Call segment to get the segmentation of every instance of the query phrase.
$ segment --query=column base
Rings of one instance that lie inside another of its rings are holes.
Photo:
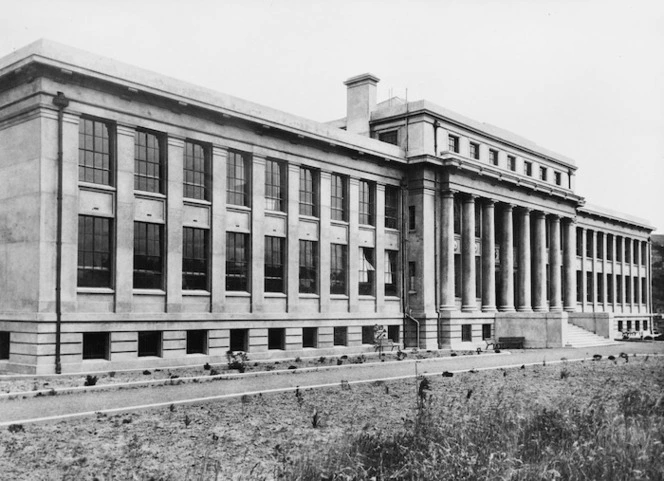
[[[462,306],[461,308],[461,312],[474,312],[478,311],[477,306]]]
[[[519,312],[533,312],[532,308],[528,307],[517,307],[516,311]]]
[[[438,309],[441,311],[449,312],[452,311],[456,311],[457,309],[456,305],[443,305]]]
[[[549,312],[563,312],[563,310],[561,306],[554,306],[549,308]]]
[[[515,312],[516,310],[514,306],[499,306],[498,308],[499,312]]]
[[[488,306],[482,306],[481,309],[482,312],[497,312],[497,309],[495,305],[490,305]]]
[[[549,312],[549,310],[547,307],[539,306],[537,307],[535,307],[531,310],[534,312],[541,313],[545,312]]]

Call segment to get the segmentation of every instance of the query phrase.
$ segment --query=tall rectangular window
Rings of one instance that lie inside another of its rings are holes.
[[[624,241],[624,252],[625,250],[624,260],[626,263],[630,263],[632,259],[631,252],[631,246],[632,244],[631,239],[625,238]]]
[[[479,160],[480,156],[480,153],[479,144],[472,142],[470,142],[469,147],[469,151],[470,157],[474,159]]]
[[[613,283],[613,279],[612,275],[607,275],[607,283],[606,287],[607,291],[607,302],[609,303],[613,303],[614,298],[613,287],[614,287]]]
[[[593,248],[594,242],[594,231],[588,230],[586,232],[586,257],[589,258],[593,258],[594,256]]]
[[[310,168],[304,167],[300,167],[299,211],[300,215],[318,217],[318,176],[316,171]]]
[[[384,289],[385,296],[398,296],[398,269],[397,267],[398,251],[392,250],[386,250],[385,253]]]
[[[482,340],[487,340],[492,338],[492,333],[491,324],[482,324]]]
[[[616,261],[618,262],[622,262],[623,260],[623,238],[617,236],[616,239]]]
[[[331,177],[331,219],[338,221],[348,221],[347,210],[347,178],[337,174],[333,174]]]
[[[359,186],[359,224],[370,225],[375,225],[374,213],[375,209],[375,185],[367,181],[361,180]]]
[[[318,263],[318,243],[314,241],[299,240],[299,293],[317,293]]]
[[[594,298],[593,285],[593,273],[591,272],[586,272],[586,298],[587,302],[593,302]]]
[[[647,287],[646,278],[641,278],[641,301],[642,305],[647,303]]]
[[[562,176],[560,172],[554,172],[554,176],[555,184],[559,186],[562,185]]]
[[[78,223],[78,275],[77,286],[82,287],[112,287],[112,282],[112,244],[111,219],[105,218],[80,215]]]
[[[464,342],[471,342],[472,340],[472,325],[470,324],[464,324],[460,327],[462,328],[461,335],[461,341]]]
[[[10,332],[6,331],[0,331],[0,360],[9,360],[10,356]]]
[[[183,183],[183,197],[188,198],[202,200],[210,200],[209,191],[210,168],[209,155],[209,150],[203,145],[189,141],[185,141],[183,174],[184,178]]]
[[[249,234],[229,232],[227,234],[226,257],[226,291],[248,291],[249,246]]]
[[[607,260],[612,261],[613,261],[614,255],[613,251],[614,239],[614,235],[612,234],[607,234],[607,245],[606,256]]]
[[[265,236],[265,255],[264,278],[264,288],[265,292],[270,292],[283,293],[285,286],[284,280],[285,276],[285,265],[284,261],[285,257],[285,238],[277,237]]]
[[[623,303],[623,277],[622,275],[618,275],[617,277],[616,275],[616,297],[617,303]]]
[[[398,223],[399,217],[399,188],[394,186],[386,186],[385,193],[385,228],[398,229],[399,227]]]
[[[133,287],[136,289],[163,289],[163,225],[140,222],[134,222],[134,260]]]
[[[265,209],[274,211],[285,212],[286,208],[285,202],[286,200],[286,167],[284,163],[270,159],[269,158],[266,162],[265,187]]]
[[[408,227],[409,231],[413,231],[416,230],[416,207],[414,206],[409,206],[408,209]]]
[[[507,157],[508,163],[508,167],[510,171],[516,171],[516,157],[514,156],[508,155]]]
[[[604,234],[601,232],[597,232],[596,237],[596,245],[597,259],[603,259],[604,257],[604,248],[603,250]]]
[[[497,166],[498,166],[499,162],[498,157],[498,151],[491,149],[490,148],[489,153],[490,161],[492,165]]]
[[[540,180],[545,181],[547,181],[548,175],[547,177],[548,172],[547,168],[542,166],[541,165],[539,169],[540,175]]]
[[[459,137],[451,135],[449,135],[448,138],[448,150],[451,152],[458,153],[459,151]]]
[[[113,145],[111,137],[111,133],[109,125],[103,122],[90,119],[82,118],[79,123],[79,181],[87,182],[105,185],[112,185],[113,181],[112,175],[113,161]]]
[[[303,327],[302,330],[302,348],[316,348],[318,344],[317,345],[318,335],[318,331],[316,327]]]
[[[163,144],[163,138],[146,131],[136,131],[135,138],[135,157],[134,190],[156,193],[164,193],[165,167],[165,150]]]
[[[248,154],[231,151],[228,152],[227,172],[227,203],[231,205],[244,206],[249,206],[250,192],[250,166],[249,162],[250,158]]]
[[[347,246],[339,244],[331,244],[331,257],[330,280],[330,294],[336,294],[343,295],[347,294]]]
[[[368,248],[360,247],[359,270],[359,295],[375,296],[375,260],[374,249]]]
[[[528,176],[532,176],[532,162],[528,161],[524,161],[524,174]]]
[[[209,241],[209,230],[185,227],[183,229],[182,290],[208,290],[208,263]]]

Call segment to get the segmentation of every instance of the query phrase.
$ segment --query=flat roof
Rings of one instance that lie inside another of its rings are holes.
[[[635,225],[646,228],[650,230],[654,230],[654,228],[647,220],[631,215],[616,211],[592,204],[587,203],[582,207],[578,207],[578,212],[591,214]]]

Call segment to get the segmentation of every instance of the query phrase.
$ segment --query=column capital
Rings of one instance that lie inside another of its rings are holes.
[[[532,210],[533,215],[537,218],[545,218],[547,214],[543,211],[538,210],[534,210],[533,212]]]
[[[483,198],[483,200],[482,202],[484,206],[489,206],[494,207],[496,202],[496,200],[492,198]]]
[[[253,154],[252,157],[252,159],[254,164],[265,165],[267,160],[266,156],[261,155],[257,154]]]
[[[474,204],[477,198],[478,200],[479,196],[474,194],[465,194],[463,197],[463,202],[466,203],[472,203]]]
[[[449,189],[445,189],[447,190],[442,190],[441,195],[446,198],[453,198],[458,192],[457,190]]]

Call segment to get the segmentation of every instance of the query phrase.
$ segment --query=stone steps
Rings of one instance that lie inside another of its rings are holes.
[[[568,323],[567,330],[567,341],[565,346],[577,348],[598,346],[613,345],[617,344],[616,341],[599,336],[593,333],[570,323]]]

